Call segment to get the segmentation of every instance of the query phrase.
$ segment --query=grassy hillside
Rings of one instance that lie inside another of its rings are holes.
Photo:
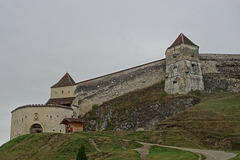
[[[86,120],[95,119],[96,123],[101,122],[107,122],[103,124],[109,123],[106,130],[111,130],[116,128],[116,124],[121,124],[122,121],[129,121],[137,118],[132,118],[135,115],[128,116],[130,118],[126,118],[127,113],[131,114],[135,112],[134,109],[140,108],[142,115],[138,113],[137,122],[138,125],[142,123],[142,119],[144,119],[146,124],[147,118],[145,117],[153,117],[154,113],[151,113],[152,108],[147,108],[146,106],[155,106],[156,102],[160,102],[165,104],[174,99],[193,98],[197,104],[179,113],[171,113],[171,117],[161,122],[153,127],[151,132],[146,131],[146,132],[135,133],[131,136],[132,133],[128,132],[123,133],[119,132],[112,134],[120,134],[117,136],[124,136],[135,139],[142,136],[141,140],[170,145],[174,145],[186,147],[219,149],[240,150],[240,93],[203,93],[196,91],[186,95],[167,95],[163,90],[164,83],[160,83],[150,87],[125,94],[126,95],[121,96],[94,108],[86,118]],[[110,115],[114,118],[106,117],[100,112],[104,112],[106,115]],[[107,114],[109,112],[105,109],[111,107],[111,114]],[[117,114],[118,116],[113,117],[117,109],[120,114]],[[161,106],[158,110],[165,111]]]
[[[85,132],[84,133],[62,134],[56,134],[46,133],[40,134],[24,135],[17,138],[1,146],[0,151],[1,158],[8,159],[8,160],[15,159],[25,159],[29,160],[34,159],[41,159],[48,160],[59,159],[57,160],[66,159],[70,160],[76,159],[77,153],[79,148],[81,144],[84,144],[88,157],[95,159],[94,157],[100,157],[104,156],[109,157],[113,157],[121,155],[121,158],[124,158],[126,155],[132,159],[139,159],[140,157],[139,153],[130,149],[141,147],[139,143],[133,142],[135,141],[124,142],[124,149],[122,148],[123,142],[116,137],[112,137],[104,136],[103,134],[99,135],[97,133]]]
[[[145,89],[136,91],[127,94],[105,103],[104,105],[108,104],[117,106],[121,109],[131,106],[154,103],[157,101],[167,102],[172,99],[182,97],[192,97],[199,103],[179,113],[175,113],[172,117],[164,120],[159,123],[149,131],[112,131],[96,132],[86,132],[67,134],[52,134],[48,133],[27,135],[21,136],[8,142],[0,147],[0,159],[50,159],[75,159],[79,148],[80,144],[84,144],[89,159],[106,159],[110,160],[117,159],[129,159],[136,160],[140,159],[140,154],[133,149],[141,147],[136,141],[148,142],[192,148],[203,148],[229,150],[236,150],[237,154],[240,149],[240,93],[207,93],[193,92],[188,95],[183,96],[177,95],[167,95],[162,89],[162,85],[156,85]],[[165,155],[169,156],[190,157],[189,160],[196,159],[196,155],[176,150],[171,151],[157,147],[151,149],[147,159],[158,159]]]
[[[195,95],[191,94],[187,95],[169,95],[163,90],[164,86],[163,82],[154,85],[147,88],[137,90],[118,97],[110,101],[106,102],[99,106],[94,104],[92,111],[88,112],[83,118],[86,122],[84,126],[85,130],[97,131],[110,130],[122,130],[126,131],[133,130],[147,130],[168,117],[183,111],[188,108],[199,102],[199,98]]]
[[[0,159],[9,160],[19,159],[24,160],[37,160],[35,159],[44,160],[67,160],[75,160],[80,146],[82,143],[85,147],[87,156],[89,160],[93,159],[118,160],[140,160],[140,154],[132,149],[138,148],[143,146],[133,140],[127,141],[111,133],[114,132],[80,132],[82,133],[60,134],[56,134],[44,133],[40,134],[24,135],[16,138],[12,140],[0,147]],[[173,158],[176,160],[186,160],[186,156],[188,160],[197,160],[198,156],[192,153],[178,150],[174,149],[166,149],[159,147],[153,147],[150,151],[150,153],[146,159],[157,159],[167,157]]]
[[[164,130],[166,134],[180,131],[179,134],[185,133],[180,137],[185,137],[185,141],[186,140],[193,143],[197,147],[204,147],[220,149],[227,149],[240,150],[240,93],[224,93],[220,94],[207,94],[201,95],[202,102],[190,108],[185,111],[170,118],[161,122],[156,128],[159,130]],[[176,144],[176,140],[173,140],[174,142],[167,141],[168,144]]]

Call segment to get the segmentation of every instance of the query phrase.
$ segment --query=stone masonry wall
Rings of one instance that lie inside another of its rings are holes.
[[[82,116],[86,113],[91,110],[93,105],[99,105],[107,101],[131,91],[138,89],[145,88],[152,85],[165,79],[166,60],[162,59],[154,62],[132,68],[111,74],[100,77],[86,81],[78,83],[76,85],[75,95],[77,96],[72,105],[78,108],[78,115]],[[200,54],[200,60],[204,82],[204,87],[207,92],[214,92],[212,91],[221,92],[240,92],[240,54]]]
[[[138,89],[145,88],[152,85],[165,79],[165,69],[166,65],[165,63],[165,59],[161,60],[150,63],[132,68],[115,73],[98,78],[83,82],[78,83],[75,92],[77,94],[77,98],[73,101],[73,106],[79,106],[79,114],[82,116],[90,110],[91,110],[93,105],[99,105],[107,101],[131,91]]]
[[[202,70],[204,79],[205,91],[210,92],[240,92],[240,54],[200,54],[200,57],[202,66]]]

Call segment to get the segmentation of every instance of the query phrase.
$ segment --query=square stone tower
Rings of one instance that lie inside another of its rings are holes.
[[[201,66],[199,58],[199,46],[196,45],[183,34],[181,33],[171,46],[166,50],[166,72],[165,87],[165,91],[169,94],[186,94],[193,90],[204,90],[203,76],[202,75]]]

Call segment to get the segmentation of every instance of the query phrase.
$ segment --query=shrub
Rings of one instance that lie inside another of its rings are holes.
[[[84,146],[82,143],[81,145],[78,152],[77,157],[77,159],[75,160],[87,160],[87,159]]]
[[[234,141],[233,143],[232,141],[232,149],[235,150],[240,150],[240,143]]]
[[[165,80],[161,80],[160,85],[161,83],[161,89],[164,89],[165,85]]]
[[[199,90],[191,90],[191,93],[196,95],[199,96],[201,95],[201,91]]]
[[[99,105],[98,104],[94,104],[93,106],[92,104],[92,109],[94,109],[98,108]]]

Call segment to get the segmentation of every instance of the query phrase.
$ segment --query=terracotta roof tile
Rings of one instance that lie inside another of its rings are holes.
[[[193,45],[199,47],[196,45],[182,33],[181,33],[169,48],[179,45],[184,44]]]
[[[69,73],[66,73],[56,84],[51,87],[52,88],[62,87],[66,86],[70,86],[75,84],[75,82],[72,78]]]

